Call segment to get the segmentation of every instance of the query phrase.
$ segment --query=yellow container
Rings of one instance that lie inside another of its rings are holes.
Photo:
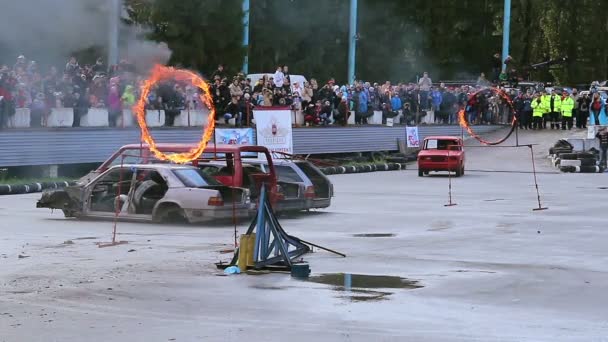
[[[255,262],[254,259],[254,253],[255,247],[256,235],[255,233],[251,233],[247,241],[248,246],[247,249],[246,265],[252,267],[253,267]]]
[[[248,252],[249,242],[248,244],[249,239],[249,235],[241,235],[240,240],[240,244],[238,252],[239,253],[237,263],[238,266],[242,272],[246,271],[247,267],[247,262]]]

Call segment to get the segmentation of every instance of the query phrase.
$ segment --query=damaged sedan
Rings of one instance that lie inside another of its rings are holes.
[[[87,218],[117,218],[124,220],[164,222],[187,222],[192,223],[237,217],[249,217],[253,212],[254,207],[250,199],[249,189],[226,186],[204,173],[196,167],[168,164],[147,164],[145,165],[127,165],[111,167],[89,182],[65,188],[45,191],[37,204],[38,208],[61,209],[66,217]]]

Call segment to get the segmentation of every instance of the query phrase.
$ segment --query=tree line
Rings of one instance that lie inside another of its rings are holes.
[[[222,62],[233,73],[240,71],[244,56],[248,51],[250,72],[273,72],[279,64],[289,65],[292,73],[323,79],[333,77],[339,82],[346,82],[347,71],[349,0],[250,0],[250,43],[247,50],[243,45],[242,0],[125,0],[129,23],[149,27],[148,39],[166,43],[173,52],[170,64],[196,69],[208,75]],[[492,66],[492,55],[502,52],[503,0],[359,0],[356,78],[368,80],[414,81],[425,70],[435,79],[476,79],[481,72],[489,72]],[[511,55],[517,70],[523,73],[529,65],[553,59],[568,57],[567,63],[531,71],[529,76],[534,80],[572,85],[608,79],[608,45],[602,41],[608,34],[608,23],[604,0],[512,0],[511,19]]]

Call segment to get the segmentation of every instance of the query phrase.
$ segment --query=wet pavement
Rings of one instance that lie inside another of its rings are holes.
[[[346,259],[320,250],[304,256],[313,271],[309,280],[294,279],[287,273],[222,275],[213,263],[233,257],[223,252],[234,247],[234,227],[218,225],[208,227],[118,223],[118,239],[128,244],[98,249],[96,244],[111,241],[112,222],[79,221],[63,218],[60,212],[34,208],[38,194],[0,197],[0,301],[0,341],[244,341],[496,341],[602,341],[608,334],[605,288],[608,278],[606,193],[608,174],[558,174],[550,165],[543,145],[534,148],[542,204],[549,210],[533,211],[538,205],[528,148],[499,149],[467,148],[467,176],[452,179],[452,197],[457,206],[445,207],[448,202],[448,178],[443,176],[418,178],[415,166],[405,171],[330,176],[337,192],[330,209],[280,220],[287,233],[347,254]],[[519,132],[520,142],[545,144],[556,140],[558,133],[550,132],[535,135]],[[248,222],[238,222],[238,233],[245,233]]]

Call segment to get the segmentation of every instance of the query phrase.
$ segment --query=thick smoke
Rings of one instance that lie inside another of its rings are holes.
[[[46,66],[65,63],[68,56],[74,52],[93,47],[106,51],[108,46],[109,5],[112,1],[95,0],[20,0],[18,1],[4,1],[1,6],[2,19],[0,21],[0,63],[9,65],[15,61],[17,56],[23,54],[27,59],[37,61],[39,65]],[[121,57],[127,57],[136,62],[140,58],[166,62],[171,54],[166,45],[145,42],[141,34],[133,34],[134,28],[124,25],[120,28],[121,36]],[[106,53],[102,57],[106,60]]]

